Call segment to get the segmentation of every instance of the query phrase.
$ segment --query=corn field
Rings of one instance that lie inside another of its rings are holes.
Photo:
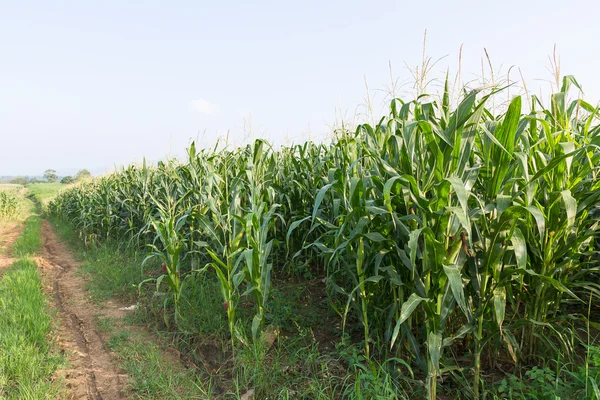
[[[15,191],[0,191],[0,218],[12,218],[18,215],[19,211],[19,199]]]
[[[254,309],[251,330],[255,340],[265,325],[273,276],[310,274],[326,279],[329,302],[346,330],[359,330],[365,359],[401,359],[424,372],[429,399],[435,399],[440,380],[460,370],[468,378],[471,397],[481,398],[484,369],[493,368],[499,358],[509,359],[515,367],[559,354],[567,361],[574,358],[578,344],[568,332],[587,319],[588,303],[598,304],[600,294],[598,244],[600,181],[600,127],[597,108],[580,99],[570,100],[568,89],[579,86],[573,77],[565,77],[560,91],[552,95],[547,109],[535,95],[525,105],[522,96],[514,97],[503,113],[485,107],[497,92],[466,92],[455,109],[450,106],[448,84],[439,101],[424,96],[412,101],[392,100],[388,114],[374,126],[362,124],[354,132],[339,132],[331,144],[308,143],[276,149],[263,140],[235,149],[197,149],[193,143],[187,150],[187,161],[164,161],[155,166],[131,166],[109,176],[66,190],[49,204],[49,213],[72,222],[88,244],[113,237],[150,250],[148,259],[158,259],[164,267],[156,285],[169,287],[175,310],[175,322],[180,318],[179,299],[184,282],[200,274],[212,274],[218,281],[228,319],[233,351],[239,326],[237,311],[241,299],[251,299]]]

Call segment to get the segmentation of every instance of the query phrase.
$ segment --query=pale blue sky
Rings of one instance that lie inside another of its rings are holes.
[[[252,134],[280,143],[326,137],[340,112],[348,120],[360,110],[366,95],[365,76],[378,105],[385,95],[383,89],[390,84],[389,62],[399,82],[409,82],[411,75],[405,64],[416,66],[421,60],[423,33],[427,29],[427,53],[435,59],[445,56],[432,71],[438,77],[448,68],[456,73],[459,48],[463,45],[463,77],[466,82],[481,74],[482,49],[486,47],[499,76],[512,65],[521,68],[531,90],[548,89],[548,84],[535,79],[550,79],[548,56],[557,44],[564,74],[574,74],[583,86],[588,99],[596,104],[600,98],[599,1],[385,1],[225,1],[0,1],[0,175],[39,174],[51,167],[62,173],[83,167],[96,171],[141,160],[144,155],[152,160],[182,153],[189,140],[199,136],[201,145],[211,145],[229,129],[232,144],[244,140],[244,116],[251,115]],[[518,72],[514,68],[511,77],[517,80]],[[407,84],[402,91],[410,92],[413,88]]]

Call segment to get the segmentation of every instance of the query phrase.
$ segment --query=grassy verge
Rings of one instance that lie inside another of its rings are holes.
[[[41,224],[41,220],[39,216],[33,215],[26,220],[24,224],[24,228],[19,237],[15,242],[13,246],[13,253],[17,258],[22,258],[30,256],[36,253],[41,246],[41,237],[40,232]]]
[[[59,220],[51,218],[50,220],[59,236],[68,243],[70,247],[83,262],[80,269],[83,273],[94,279],[89,279],[88,288],[94,301],[102,301],[115,296],[126,300],[133,301],[137,299],[138,284],[144,277],[143,271],[139,267],[145,256],[142,252],[138,253],[126,250],[122,244],[108,241],[99,246],[85,247],[83,243],[74,232],[69,224]]]
[[[210,390],[204,390],[205,385],[200,378],[191,370],[187,371],[176,367],[176,362],[165,362],[165,355],[159,345],[140,332],[131,329],[123,321],[110,318],[98,317],[97,322],[100,330],[109,335],[107,345],[117,356],[123,369],[127,371],[130,377],[129,383],[137,397],[144,399],[208,399],[213,398]]]
[[[41,244],[40,237],[40,218],[32,215],[26,222],[24,230],[14,246],[14,252],[20,259],[7,270],[0,281],[0,398],[15,399],[60,399],[60,382],[54,379],[54,375],[63,360],[54,350],[49,339],[52,331],[52,320],[45,296],[42,291],[40,277],[35,263],[27,258],[38,250]]]
[[[27,185],[27,189],[30,195],[34,200],[37,203],[41,205],[42,209],[44,209],[50,200],[56,196],[60,190],[68,186],[57,182],[52,183],[35,183]]]

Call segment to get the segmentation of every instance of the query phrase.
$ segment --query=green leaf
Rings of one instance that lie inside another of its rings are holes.
[[[234,275],[232,280],[233,286],[234,287],[238,287],[243,281],[245,277],[245,271],[239,271]]]
[[[451,290],[453,295],[464,314],[470,319],[471,315],[467,307],[464,294],[464,290],[461,273],[461,268],[457,265],[444,265],[443,268],[444,272],[448,278]]]
[[[259,336],[257,335],[259,334],[262,323],[262,315],[258,314],[256,314],[253,319],[252,324],[252,329],[251,327],[253,339],[255,342],[257,341]]]
[[[594,376],[591,375],[588,377],[591,383],[592,387],[594,391],[594,394],[596,398],[596,400],[600,400],[600,391],[598,385]]]
[[[511,242],[513,247],[513,250],[518,268],[525,269],[527,264],[527,247],[525,239],[522,232],[519,227],[515,227],[511,238]]]
[[[435,371],[438,375],[440,374],[439,367],[441,357],[442,337],[441,333],[428,332],[427,344],[428,354],[431,361],[433,365]],[[433,371],[429,371],[430,373]]]
[[[445,347],[449,346],[457,339],[463,338],[465,335],[475,330],[475,325],[472,323],[467,323],[459,328],[457,332],[455,333],[453,337],[445,337],[442,343],[442,347]]]
[[[528,183],[531,183],[539,179],[543,176],[547,174],[559,165],[560,163],[569,158],[577,155],[585,149],[582,147],[570,153],[561,155],[553,158],[546,166],[540,169]]]
[[[409,249],[410,253],[409,254],[412,268],[413,272],[416,266],[416,259],[418,247],[418,239],[421,233],[423,228],[420,228],[415,230],[411,232],[410,233],[408,244]]]
[[[569,294],[570,296],[579,301],[582,302],[582,300],[562,283],[554,278],[540,274],[530,269],[525,269],[524,272],[530,275],[538,277],[540,279],[550,283],[553,286],[560,292]]]
[[[504,287],[499,287],[494,290],[494,307],[496,320],[499,328],[502,329],[502,325],[505,317],[506,299],[506,292]]]
[[[577,210],[577,204],[576,200],[572,196],[570,190],[563,190],[561,193],[561,197],[564,205],[567,216],[567,230],[573,229],[575,222]]]
[[[393,177],[387,180],[384,186],[383,195],[384,199],[384,203],[386,206],[389,212],[392,213],[393,209],[391,203],[391,195],[392,189],[394,185],[400,178],[400,176],[393,176]]]
[[[301,224],[306,221],[311,219],[310,215],[305,217],[299,220],[293,222],[290,226],[286,235],[286,244],[290,243],[289,242],[289,239],[294,230]]]
[[[529,211],[534,218],[541,238],[544,238],[545,232],[545,220],[544,216],[541,211],[537,208],[533,206],[529,206],[524,208],[528,211]]]
[[[321,204],[327,192],[333,185],[333,183],[330,183],[321,188],[317,194],[312,214],[312,218],[313,224],[316,217],[316,215]]]
[[[456,176],[452,176],[446,179],[446,180],[451,183],[456,195],[463,210],[466,216],[468,212],[468,193],[465,188],[464,184],[460,178]]]
[[[402,304],[400,317],[397,322],[392,335],[390,348],[393,347],[398,335],[401,324],[407,320],[422,301],[430,301],[429,299],[419,296],[415,293],[412,293],[406,301]]]
[[[363,236],[374,242],[382,242],[387,240],[381,233],[377,232],[370,232],[366,234]]]
[[[160,276],[156,279],[156,291],[158,292],[160,289],[161,284],[164,279],[167,275],[164,274]]]

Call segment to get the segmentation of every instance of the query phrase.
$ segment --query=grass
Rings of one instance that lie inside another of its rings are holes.
[[[51,200],[58,194],[60,190],[66,188],[67,186],[58,182],[53,182],[51,183],[33,183],[26,186],[29,193],[33,198],[35,202],[41,205],[43,210]]]
[[[106,333],[111,332],[107,344],[112,351],[116,353],[120,366],[130,375],[129,384],[136,397],[142,399],[208,399],[212,398],[210,391],[205,391],[203,382],[192,372],[187,371],[173,362],[166,361],[164,351],[153,341],[142,335],[123,326],[120,322],[107,318],[98,318],[98,324]]]
[[[55,373],[63,362],[62,357],[54,350],[50,336],[53,328],[51,311],[47,305],[47,300],[42,290],[40,277],[35,263],[27,258],[37,253],[41,244],[40,237],[40,218],[32,215],[25,223],[25,228],[15,244],[13,252],[20,258],[3,274],[0,283],[0,398],[20,400],[55,399],[61,398],[60,380],[55,379]]]
[[[25,221],[23,230],[13,245],[13,253],[15,257],[24,258],[35,254],[41,248],[41,238],[40,234],[41,224],[41,217],[34,215],[32,215]]]
[[[86,247],[73,230],[69,223],[55,218],[49,218],[59,236],[69,244],[72,249],[82,261],[80,269],[89,279],[88,288],[94,300],[99,302],[116,296],[129,301],[137,300],[138,283],[143,280],[144,274],[140,267],[145,255],[141,252],[130,251],[121,243],[114,241],[107,241],[101,246],[92,246]]]

